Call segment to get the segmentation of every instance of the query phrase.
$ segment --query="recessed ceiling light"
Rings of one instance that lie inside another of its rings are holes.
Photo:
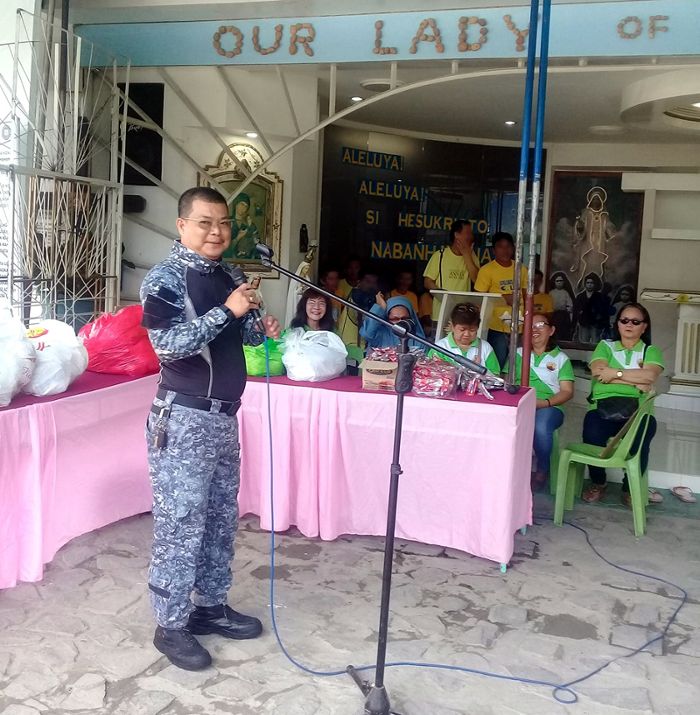
[[[694,102],[692,106],[697,107],[695,108],[700,108],[700,102]]]
[[[363,100],[364,99],[360,96],[352,96],[351,99],[352,102],[358,102]]]
[[[512,126],[516,125],[516,121],[512,120],[507,120],[503,123],[508,126]]]
[[[589,131],[594,134],[603,135],[614,135],[623,133],[625,131],[625,127],[620,125],[593,125],[589,127]]]
[[[245,136],[251,139],[254,139],[258,137],[258,134],[255,132],[246,132]]]
[[[377,79],[368,79],[360,81],[360,86],[371,92],[382,92],[391,89],[392,82],[390,78],[379,78]],[[394,82],[394,86],[399,87],[405,84],[403,81],[396,79]]]

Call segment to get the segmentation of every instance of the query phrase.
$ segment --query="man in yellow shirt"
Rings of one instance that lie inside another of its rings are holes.
[[[453,291],[470,291],[479,271],[478,259],[473,250],[474,237],[471,226],[468,221],[457,220],[452,223],[450,230],[450,246],[442,249],[432,255],[424,271],[424,286],[427,291],[438,289]],[[441,301],[440,296],[434,296],[432,311],[432,321],[437,322],[440,313]]]
[[[540,269],[536,269],[534,283],[533,308],[534,311],[547,316],[551,318],[553,311],[553,301],[549,293],[543,291],[544,276],[542,271]]]
[[[505,365],[508,357],[512,312],[514,272],[514,242],[511,234],[503,232],[497,232],[493,239],[494,260],[481,267],[475,282],[475,291],[489,293],[500,293],[502,298],[496,301],[490,317],[487,340],[492,346],[501,365]],[[527,284],[527,269],[521,265],[521,283],[523,302],[525,297]]]
[[[417,295],[411,289],[413,282],[413,272],[409,270],[403,270],[398,273],[396,281],[396,287],[390,292],[390,297],[404,297],[410,302],[415,312],[418,314],[419,307]]]

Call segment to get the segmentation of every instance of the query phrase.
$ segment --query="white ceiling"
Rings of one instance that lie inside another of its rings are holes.
[[[355,122],[454,138],[468,137],[496,141],[519,142],[524,90],[524,70],[509,62],[497,67],[458,67],[458,77],[450,77],[451,64],[435,62],[430,66],[403,65],[398,67],[397,78],[407,84],[435,79],[437,83],[408,90],[365,107],[362,102],[347,119]],[[669,72],[683,68],[687,71],[690,64],[620,64],[615,66],[585,65],[570,64],[551,67],[548,76],[545,135],[546,142],[641,142],[662,143],[700,142],[699,123],[688,123],[686,128],[656,121],[651,125],[634,125],[621,119],[621,97],[627,87],[643,79],[659,77],[662,84]],[[389,78],[390,68],[372,63],[366,66],[338,67],[336,110],[351,106],[350,97],[356,95],[369,99],[378,95],[362,88],[361,82],[368,79]],[[320,91],[325,109],[329,91],[329,72],[320,72]],[[507,120],[515,120],[519,123],[512,128],[503,124]],[[700,63],[691,66],[700,74]]]

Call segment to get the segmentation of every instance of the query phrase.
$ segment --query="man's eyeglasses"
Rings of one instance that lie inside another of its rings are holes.
[[[532,329],[541,329],[550,325],[548,322],[540,321],[532,324]]]
[[[646,322],[644,320],[628,318],[621,318],[617,321],[625,325],[629,324],[630,323],[635,326],[639,326],[641,324]]]
[[[216,222],[211,220],[205,219],[188,218],[180,217],[183,221],[192,221],[196,223],[199,229],[203,231],[210,232],[215,225],[223,231],[230,230],[232,226],[232,219],[226,219]]]

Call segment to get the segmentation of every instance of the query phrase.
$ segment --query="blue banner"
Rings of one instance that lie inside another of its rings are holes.
[[[525,57],[528,39],[529,7],[519,6],[449,11],[392,13],[382,14],[248,20],[135,23],[77,26],[75,32],[109,53],[130,59],[133,66],[236,65],[292,64],[444,59],[457,60]],[[627,2],[557,4],[552,7],[550,57],[609,57],[695,55],[699,54],[700,0],[639,0]],[[100,64],[99,52],[92,55],[92,65]]]

